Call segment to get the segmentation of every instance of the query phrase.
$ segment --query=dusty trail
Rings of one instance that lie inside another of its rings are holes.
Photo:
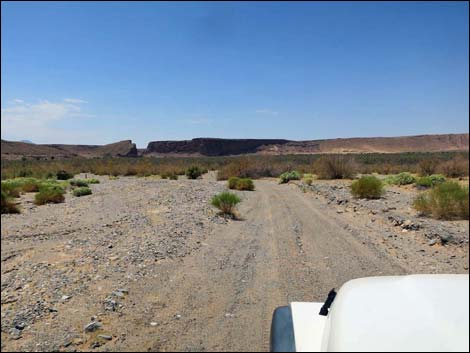
[[[432,272],[462,272],[459,266],[468,263],[468,246],[429,247],[418,233],[400,233],[395,237],[388,237],[382,221],[371,222],[370,216],[361,212],[337,213],[337,208],[311,192],[304,193],[295,184],[279,185],[273,180],[255,180],[256,191],[237,192],[243,200],[239,207],[240,221],[225,221],[216,215],[208,201],[212,195],[225,189],[225,182],[216,182],[213,175],[206,175],[203,180],[160,180],[141,178],[123,178],[113,181],[102,178],[102,183],[93,186],[93,194],[86,198],[68,198],[64,204],[35,207],[27,202],[33,195],[26,195],[23,201],[24,212],[20,215],[2,216],[2,351],[268,351],[270,322],[273,310],[292,301],[323,301],[330,290],[353,278],[369,276]],[[101,330],[87,334],[83,329],[93,316],[104,325]],[[26,322],[25,330],[11,333],[17,322]],[[106,303],[111,298],[117,302],[117,309],[109,308]],[[127,293],[116,296],[115,291],[123,287]],[[110,340],[99,339],[98,334],[110,335]]]
[[[154,343],[156,338],[145,335],[152,350],[173,350],[196,351],[205,350],[268,351],[270,320],[274,308],[295,300],[323,300],[330,289],[339,286],[349,279],[366,276],[384,274],[398,274],[406,272],[390,259],[384,259],[355,239],[334,220],[325,217],[314,201],[290,186],[278,185],[271,181],[257,181],[255,192],[243,192],[244,200],[239,210],[244,219],[217,227],[199,252],[187,257],[170,278],[168,284],[158,290],[159,296],[168,306],[159,310],[159,316],[168,317],[182,316],[161,325],[157,336],[164,339]],[[133,338],[130,332],[125,345],[118,348],[132,349],[142,344],[140,337]],[[140,292],[153,292],[159,285],[160,280],[147,283],[148,289]]]

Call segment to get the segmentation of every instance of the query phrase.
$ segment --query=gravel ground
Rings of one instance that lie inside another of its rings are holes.
[[[127,177],[116,180],[100,177],[101,184],[92,185],[93,195],[78,198],[68,195],[64,204],[38,206],[32,205],[32,193],[21,197],[22,215],[1,215],[1,257],[2,351],[162,351],[243,350],[264,351],[268,349],[270,319],[274,308],[294,300],[322,301],[330,289],[357,277],[414,273],[468,273],[468,221],[442,222],[418,217],[409,206],[415,190],[391,187],[383,199],[374,201],[352,200],[347,189],[348,182],[317,182],[307,189],[295,184],[279,185],[273,180],[257,180],[255,192],[237,192],[243,200],[239,208],[242,220],[229,220],[219,217],[209,203],[211,196],[225,189],[224,183],[216,182],[212,173],[199,180],[163,180]]]

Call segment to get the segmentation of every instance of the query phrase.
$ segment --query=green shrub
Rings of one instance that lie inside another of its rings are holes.
[[[37,179],[33,178],[24,178],[20,183],[22,191],[25,192],[38,192],[41,185],[41,181]]]
[[[387,177],[385,180],[386,183],[396,185],[405,185],[412,184],[416,182],[416,178],[414,176],[407,172],[403,172],[396,175]]]
[[[61,203],[65,201],[64,195],[65,191],[63,187],[59,185],[52,186],[48,185],[46,186],[42,185],[39,192],[36,193],[34,203],[37,205],[42,205],[48,203]]]
[[[211,204],[220,210],[222,214],[227,215],[235,216],[235,208],[237,204],[241,202],[241,199],[236,195],[232,193],[228,192],[223,192],[214,196],[211,201]]]
[[[203,170],[198,166],[191,166],[186,170],[185,174],[188,178],[189,179],[196,179],[200,177],[203,173]]]
[[[384,192],[383,184],[380,179],[374,176],[363,176],[358,180],[354,181],[351,185],[351,192],[353,196],[357,198],[376,199],[380,198]]]
[[[66,172],[68,171],[61,170],[56,173],[57,180],[67,180],[73,178],[74,175],[70,173]]]
[[[73,179],[69,181],[70,185],[76,187],[87,187],[88,185],[88,180],[77,179]]]
[[[101,182],[98,179],[94,178],[88,178],[90,179],[86,179],[86,182],[89,184],[98,184]]]
[[[302,180],[303,183],[307,185],[311,185],[313,182],[313,177],[311,176],[306,176],[308,177],[304,177]]]
[[[236,187],[237,190],[242,190],[253,191],[255,187],[253,182],[252,179],[248,178],[242,178],[238,180]]]
[[[16,178],[7,180],[2,182],[2,188],[8,193],[17,194],[17,198],[20,192],[37,192],[40,187],[42,182],[38,179],[27,177]]]
[[[169,174],[168,178],[171,180],[178,180],[178,175],[173,173],[171,174]]]
[[[314,170],[320,179],[342,179],[353,178],[356,172],[357,167],[354,161],[353,157],[344,155],[327,155],[319,158],[314,164]]]
[[[416,187],[428,188],[432,187],[438,184],[440,184],[446,181],[446,179],[443,175],[437,174],[427,176],[418,178],[415,183]]]
[[[432,189],[418,196],[414,201],[413,205],[416,210],[426,215],[430,215],[437,219],[469,219],[469,189],[460,185],[456,182],[451,181],[447,181],[433,187]]]
[[[231,189],[242,190],[246,190],[251,191],[255,189],[252,179],[248,178],[247,178],[230,177],[228,181],[228,187]]]
[[[9,181],[2,181],[1,184],[1,191],[8,197],[12,197],[16,198],[20,196],[21,188],[16,184]]]
[[[1,212],[2,214],[13,213],[20,213],[19,209],[16,204],[14,204],[11,200],[11,198],[5,191],[1,190]]]
[[[292,180],[300,180],[300,173],[296,171],[292,171],[290,172],[285,172],[280,175],[280,184],[287,183]]]
[[[88,187],[79,187],[73,190],[73,195],[77,197],[79,197],[92,194],[92,190]]]
[[[238,183],[240,179],[239,177],[230,177],[228,180],[228,188],[231,189],[236,189]]]

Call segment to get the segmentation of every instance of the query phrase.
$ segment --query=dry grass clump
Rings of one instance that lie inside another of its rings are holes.
[[[65,198],[64,199],[65,189],[58,185],[46,185],[48,186],[41,187],[40,191],[35,195],[34,203],[37,205],[43,205],[49,203],[60,203],[64,202]]]
[[[92,194],[92,190],[89,187],[85,186],[86,187],[79,187],[73,190],[73,195],[77,197],[86,196],[86,195],[90,195]]]
[[[11,200],[11,196],[8,195],[5,191],[1,190],[1,214],[9,214],[20,213],[20,211],[16,204]]]
[[[469,175],[469,160],[461,157],[457,157],[442,163],[439,167],[440,172],[445,175],[452,178],[464,177]]]
[[[221,214],[236,217],[236,210],[235,208],[237,204],[241,202],[241,199],[235,194],[228,192],[223,192],[216,195],[212,198],[211,203],[214,207],[218,208],[221,212]]]
[[[228,185],[229,189],[241,190],[241,191],[245,190],[246,191],[253,191],[255,187],[252,179],[248,178],[229,177],[228,181]]]
[[[320,179],[346,179],[353,178],[357,171],[357,166],[352,156],[346,155],[326,155],[321,157],[315,162],[313,167],[314,171]]]
[[[425,215],[431,215],[433,218],[449,220],[454,219],[469,219],[469,188],[461,186],[458,182],[448,181],[437,185],[430,190],[418,196],[414,201],[413,205],[415,209]]]
[[[374,176],[364,176],[359,179],[355,181],[351,184],[351,192],[353,196],[357,198],[374,199],[379,199],[384,193],[384,189],[383,184],[381,180]]]

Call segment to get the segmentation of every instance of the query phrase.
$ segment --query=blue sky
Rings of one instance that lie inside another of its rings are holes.
[[[469,11],[467,2],[391,3],[329,3],[315,2],[229,3],[71,2],[2,2],[1,100],[2,139],[18,140],[27,139],[37,143],[83,143],[102,144],[130,138],[143,148],[151,140],[184,139],[199,137],[315,139],[342,137],[407,135],[433,133],[457,133],[469,131]]]

